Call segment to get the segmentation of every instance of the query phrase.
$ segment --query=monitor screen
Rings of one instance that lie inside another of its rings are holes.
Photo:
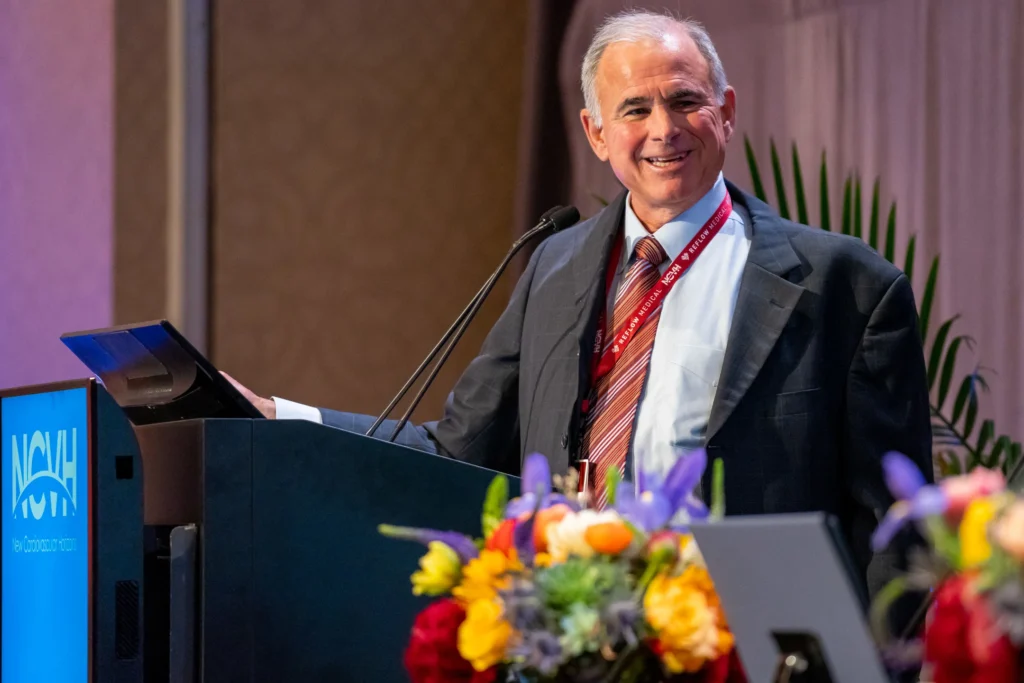
[[[2,561],[2,621],[0,627],[0,679],[5,683],[34,683],[40,681],[89,682],[90,592],[90,440],[89,389],[81,387],[0,398],[0,420],[2,515],[0,519],[0,557]]]

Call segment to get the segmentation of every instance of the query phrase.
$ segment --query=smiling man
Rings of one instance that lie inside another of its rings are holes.
[[[441,421],[403,429],[399,440],[421,449],[516,474],[526,453],[543,452],[556,473],[586,459],[594,473],[598,490],[613,467],[632,480],[640,472],[663,475],[677,459],[700,447],[725,462],[728,511],[734,515],[822,510],[837,516],[863,570],[872,558],[867,539],[890,502],[880,463],[883,453],[898,449],[931,473],[928,395],[913,292],[905,275],[858,240],[793,224],[722,177],[726,148],[735,131],[736,99],[710,38],[699,25],[659,14],[632,12],[611,17],[597,32],[582,65],[582,84],[586,105],[580,118],[595,155],[609,163],[625,190],[598,215],[543,242],[536,250],[507,307],[448,399]],[[364,432],[372,418],[248,395],[269,417],[305,417],[345,429]]]

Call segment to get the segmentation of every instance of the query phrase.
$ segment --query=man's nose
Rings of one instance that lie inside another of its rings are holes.
[[[670,107],[664,104],[660,104],[653,107],[650,115],[648,118],[648,136],[652,141],[668,142],[672,141],[681,132],[681,127],[675,119],[674,112],[671,111]]]

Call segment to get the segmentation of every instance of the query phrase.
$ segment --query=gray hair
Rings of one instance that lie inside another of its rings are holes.
[[[608,45],[619,42],[639,42],[643,40],[660,40],[667,30],[683,30],[689,35],[708,64],[712,91],[719,104],[723,103],[728,84],[724,68],[710,37],[701,24],[695,21],[677,18],[671,15],[639,10],[628,10],[609,17],[602,23],[591,42],[583,60],[581,72],[581,85],[586,107],[597,126],[602,126],[600,107],[597,95],[596,80],[599,63]]]

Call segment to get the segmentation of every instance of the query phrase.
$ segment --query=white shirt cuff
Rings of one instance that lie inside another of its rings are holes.
[[[274,396],[273,398],[276,408],[276,419],[299,419],[306,420],[322,424],[322,416],[319,410],[320,409]]]

